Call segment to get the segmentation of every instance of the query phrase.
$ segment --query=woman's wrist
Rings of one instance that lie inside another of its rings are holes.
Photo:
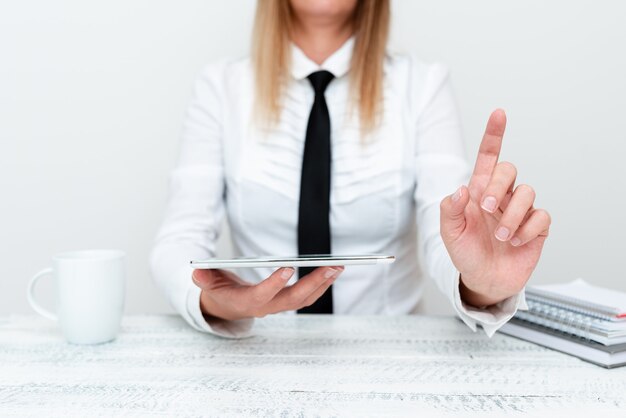
[[[460,275],[459,285],[459,289],[461,300],[465,303],[479,309],[484,309],[490,306],[498,303],[507,298],[505,297],[495,297],[491,295],[473,290],[465,284],[464,280],[462,275]]]

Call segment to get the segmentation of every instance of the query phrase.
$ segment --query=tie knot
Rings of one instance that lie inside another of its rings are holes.
[[[327,87],[334,77],[334,76],[331,72],[324,70],[320,70],[322,71],[317,71],[310,74],[308,78],[316,94],[324,94]]]

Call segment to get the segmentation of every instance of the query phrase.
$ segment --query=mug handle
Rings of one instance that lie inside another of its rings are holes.
[[[31,279],[28,286],[27,297],[29,303],[34,310],[39,314],[44,317],[52,320],[57,321],[58,319],[57,315],[50,311],[44,308],[35,300],[34,295],[34,289],[36,284],[40,278],[53,272],[53,268],[46,268],[35,275]]]

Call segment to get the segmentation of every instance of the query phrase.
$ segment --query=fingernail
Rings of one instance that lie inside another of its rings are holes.
[[[509,229],[503,226],[497,229],[495,235],[497,239],[501,241],[505,241],[507,240],[509,235]]]
[[[287,280],[291,278],[294,272],[294,269],[292,268],[284,268],[280,276],[282,279]]]
[[[488,196],[484,198],[484,199],[481,206],[483,209],[491,213],[495,212],[497,204],[497,201],[495,197],[491,196]]]
[[[324,275],[325,278],[328,279],[338,276],[338,275],[340,272],[339,270],[332,268],[328,268],[330,269],[327,269]]]
[[[453,202],[457,202],[462,196],[462,187],[459,187],[456,191],[452,196],[452,200]]]
[[[515,246],[516,247],[520,245],[521,243],[521,239],[517,237],[513,237],[510,241],[511,245]]]

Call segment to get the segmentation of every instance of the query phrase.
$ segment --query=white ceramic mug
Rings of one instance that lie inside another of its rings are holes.
[[[113,340],[118,334],[123,313],[125,289],[125,254],[118,250],[85,250],[62,253],[53,257],[53,267],[42,270],[33,277],[29,283],[27,295],[29,303],[36,312],[45,317],[59,322],[63,334],[67,341],[77,344],[96,344]],[[47,275],[52,275],[55,281],[56,288],[58,312],[55,314],[44,308],[35,301],[33,293],[38,280]]]

